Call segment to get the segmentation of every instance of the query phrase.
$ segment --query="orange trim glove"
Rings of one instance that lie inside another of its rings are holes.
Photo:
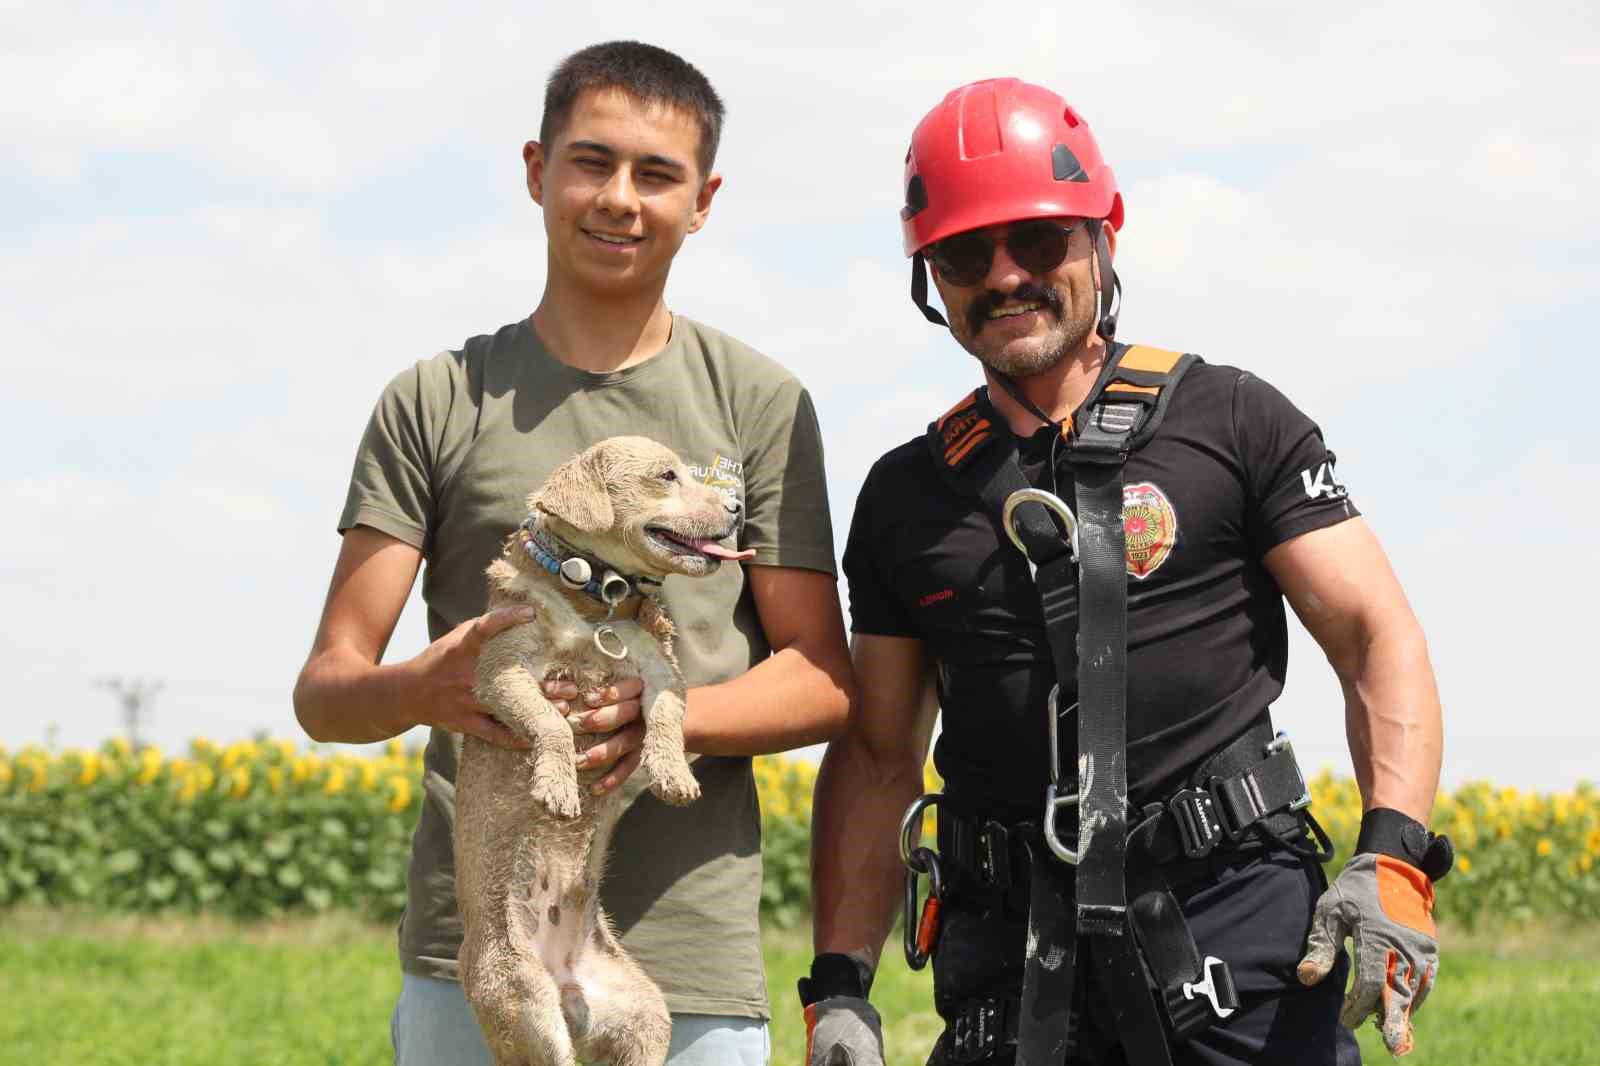
[[[870,968],[851,956],[827,952],[813,960],[810,976],[799,980],[799,991],[807,1029],[806,1066],[882,1066],[885,1060],[880,1016],[866,999],[872,976]]]
[[[804,1012],[807,1028],[806,1066],[884,1066],[883,1040],[879,1015],[866,999],[838,996],[822,1000],[805,1007]]]
[[[1378,809],[1365,816],[1358,851],[1316,904],[1305,954],[1296,971],[1303,985],[1316,985],[1330,972],[1347,936],[1354,945],[1354,976],[1341,1013],[1341,1023],[1352,1030],[1373,1012],[1388,1050],[1397,1057],[1413,1050],[1412,1016],[1419,1010],[1432,987],[1438,964],[1436,930],[1432,915],[1434,899],[1433,881],[1450,868],[1449,843],[1398,812]]]

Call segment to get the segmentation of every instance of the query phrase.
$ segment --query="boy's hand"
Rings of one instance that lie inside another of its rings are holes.
[[[544,693],[580,734],[610,734],[605,738],[578,754],[578,767],[581,771],[608,767],[604,775],[590,786],[591,792],[598,795],[613,791],[625,781],[639,765],[644,733],[641,700],[643,681],[637,678],[631,678],[581,695],[576,685],[569,681],[547,681],[543,686]]]

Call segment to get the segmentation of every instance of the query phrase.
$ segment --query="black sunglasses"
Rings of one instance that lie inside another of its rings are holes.
[[[1003,238],[1009,256],[1022,268],[1035,275],[1050,273],[1066,259],[1072,234],[1085,225],[1084,220],[1068,225],[1046,220],[1033,220],[1011,224]],[[974,230],[953,235],[928,246],[926,255],[944,281],[959,288],[977,284],[987,276],[992,264],[996,240],[990,235]]]

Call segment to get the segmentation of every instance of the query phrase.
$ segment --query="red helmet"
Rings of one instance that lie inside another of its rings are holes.
[[[1123,225],[1123,203],[1114,178],[1085,122],[1061,97],[1042,87],[1008,78],[979,81],[954,90],[917,125],[906,160],[905,207],[902,211],[905,251],[908,256],[953,233],[1033,217],[1066,216],[1106,220],[1117,230]]]

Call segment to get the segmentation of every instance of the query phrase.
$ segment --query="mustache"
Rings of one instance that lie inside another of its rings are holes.
[[[979,332],[991,313],[1009,301],[1040,303],[1059,320],[1065,307],[1062,296],[1053,289],[1031,283],[1026,281],[1008,294],[987,290],[977,298],[969,308],[967,314],[969,332],[972,336]]]

